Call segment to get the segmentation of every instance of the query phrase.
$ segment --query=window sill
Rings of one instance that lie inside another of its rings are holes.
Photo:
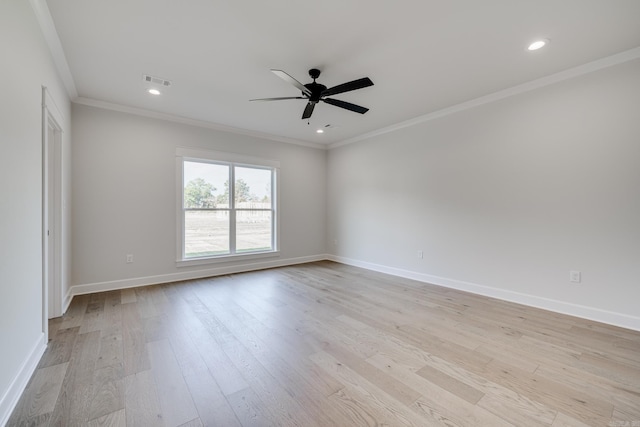
[[[176,260],[176,267],[186,267],[211,264],[249,260],[268,258],[275,258],[280,256],[279,251],[273,251],[269,252],[250,253],[242,254],[224,255],[218,256]]]

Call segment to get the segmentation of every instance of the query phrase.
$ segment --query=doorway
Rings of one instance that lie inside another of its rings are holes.
[[[62,122],[60,113],[45,87],[43,87],[42,155],[43,229],[43,292],[42,311],[43,333],[48,336],[48,319],[62,316],[62,279],[62,172]]]

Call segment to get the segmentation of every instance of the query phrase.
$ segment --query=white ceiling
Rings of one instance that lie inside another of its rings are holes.
[[[351,0],[243,0],[46,0],[79,97],[153,111],[298,141],[327,144],[339,142],[640,46],[640,1],[636,0]],[[251,98],[297,96],[300,92],[268,71],[272,68],[282,69],[303,83],[309,83],[308,69],[316,67],[323,71],[318,81],[329,87],[368,75],[376,85],[334,97],[370,108],[368,113],[361,115],[322,103],[317,106],[309,123],[300,119],[306,101],[248,102]],[[172,80],[172,86],[157,98],[146,93],[142,73]],[[525,47],[537,38],[548,38],[552,42],[540,51],[530,52]],[[337,126],[318,136],[315,130],[328,124]]]

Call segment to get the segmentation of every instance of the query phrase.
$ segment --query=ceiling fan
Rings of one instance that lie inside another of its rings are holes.
[[[303,84],[282,70],[270,69],[274,74],[302,91],[302,96],[292,97],[285,97],[254,99],[249,101],[271,101],[295,99],[304,99],[308,100],[302,116],[302,120],[310,118],[317,103],[321,101],[338,107],[362,114],[366,113],[369,109],[361,106],[340,100],[326,97],[359,89],[373,85],[373,82],[367,77],[355,80],[329,88],[322,84],[316,83],[316,79],[320,76],[321,71],[317,69],[310,69],[309,74],[313,81],[313,83]]]

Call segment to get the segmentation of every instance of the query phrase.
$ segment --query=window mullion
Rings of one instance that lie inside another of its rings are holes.
[[[235,194],[235,168],[232,163],[229,167],[229,222],[229,234],[230,253],[235,255],[236,251],[236,217]]]
[[[277,184],[275,174],[273,170],[271,172],[270,196],[271,208],[271,248],[275,250],[277,246],[276,233],[277,232],[276,225],[276,213],[275,209],[276,205],[276,191],[275,189]]]

